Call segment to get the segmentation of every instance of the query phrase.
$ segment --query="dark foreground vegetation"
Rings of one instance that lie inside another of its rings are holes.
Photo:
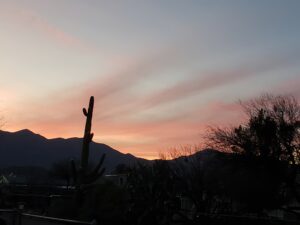
[[[89,152],[89,145],[92,139],[91,127],[93,110],[93,98],[91,98],[88,110],[82,110],[87,119],[80,162],[65,162],[57,163],[48,175],[52,177],[52,185],[20,185],[2,182],[0,200],[1,208],[11,209],[20,208],[24,212],[46,216],[93,222],[95,224],[128,224],[136,225],[159,224],[220,224],[224,225],[245,224],[299,224],[300,218],[300,121],[300,105],[292,96],[276,96],[266,95],[242,105],[249,119],[239,127],[227,128],[211,127],[206,139],[210,148],[187,156],[183,151],[177,151],[174,158],[157,160],[147,163],[138,163],[134,166],[120,165],[109,175],[105,175],[105,170],[102,165],[106,155],[99,159],[98,165],[92,166],[88,164]]]

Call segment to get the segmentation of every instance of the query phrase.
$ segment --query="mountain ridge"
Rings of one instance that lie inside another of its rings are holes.
[[[81,151],[82,138],[77,137],[65,138],[53,138],[49,139],[28,129],[24,129],[14,132],[0,130],[0,151],[1,155],[0,160],[0,167],[19,166],[37,166],[49,169],[54,163],[68,159],[68,160],[72,159],[79,160]],[[104,162],[104,166],[109,173],[111,171],[119,164],[131,165],[137,162],[146,162],[146,159],[139,158],[129,154],[122,153],[105,144],[101,143],[91,142],[90,147],[90,163],[97,163],[102,154],[106,154],[106,158]]]

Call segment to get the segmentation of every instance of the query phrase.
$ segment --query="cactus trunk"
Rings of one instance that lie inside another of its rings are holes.
[[[84,108],[83,107],[83,112],[86,117],[85,131],[84,133],[82,149],[81,162],[81,166],[80,164],[81,170],[81,174],[83,178],[86,175],[88,163],[89,155],[89,148],[90,142],[91,142],[93,137],[93,133],[91,133],[92,121],[93,112],[94,104],[94,98],[92,95],[90,98],[89,104],[88,111]]]
[[[88,110],[87,111],[84,107],[83,109],[83,113],[86,118],[86,121],[84,134],[82,146],[81,158],[80,162],[80,166],[78,170],[77,171],[75,163],[72,159],[71,163],[73,174],[73,178],[74,182],[77,192],[77,196],[81,195],[84,188],[84,185],[89,185],[95,182],[98,178],[102,176],[105,170],[105,168],[101,168],[105,158],[105,154],[102,155],[98,164],[95,168],[95,169],[90,172],[88,171],[89,159],[89,146],[91,142],[93,137],[93,133],[91,133],[92,121],[93,112],[94,104],[94,98],[92,95],[90,98]]]

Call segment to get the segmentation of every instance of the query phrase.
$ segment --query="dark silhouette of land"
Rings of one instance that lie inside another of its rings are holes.
[[[82,138],[72,138],[64,139],[62,138],[48,139],[29,130],[25,129],[20,131],[14,132],[0,131],[0,153],[1,151],[0,164],[1,168],[13,166],[34,166],[49,169],[53,164],[62,160],[68,160],[75,159],[79,160],[80,154],[81,152]],[[137,161],[145,161],[130,154],[124,154],[108,146],[108,145],[92,142],[90,146],[90,159],[92,163],[97,163],[102,154],[106,154],[106,158],[104,162],[104,166],[107,170],[108,173],[115,168],[118,164],[124,164],[129,165],[134,163]]]

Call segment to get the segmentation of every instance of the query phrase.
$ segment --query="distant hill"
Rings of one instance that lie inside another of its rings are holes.
[[[48,169],[56,162],[68,159],[72,159],[79,160],[81,152],[82,138],[72,138],[64,139],[62,138],[48,139],[38,134],[36,134],[29,130],[26,129],[15,132],[0,131],[0,168],[15,166],[31,166],[42,167]],[[146,162],[147,160],[136,157],[130,154],[124,154],[104,144],[92,142],[90,146],[90,154],[89,158],[92,163],[97,163],[103,153],[107,154],[104,163],[104,167],[106,167],[106,171],[109,172],[115,168],[118,164],[123,164],[130,165],[136,163],[137,161]]]

